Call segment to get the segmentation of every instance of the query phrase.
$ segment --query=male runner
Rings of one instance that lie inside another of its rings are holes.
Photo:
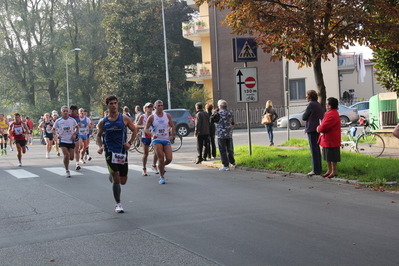
[[[112,178],[112,186],[114,198],[116,203],[115,208],[115,212],[120,213],[124,212],[121,202],[120,196],[121,194],[121,185],[126,184],[128,177],[128,162],[127,160],[128,152],[136,136],[137,131],[135,126],[128,116],[119,113],[118,108],[118,101],[116,96],[108,96],[106,99],[106,105],[109,110],[109,115],[100,120],[98,124],[97,144],[99,145],[98,153],[101,154],[105,151],[105,156],[107,165]],[[127,143],[127,128],[129,128],[132,132],[131,138]]]
[[[26,141],[25,136],[29,130],[29,129],[26,124],[22,122],[21,117],[19,113],[15,113],[14,116],[14,122],[10,123],[8,131],[10,132],[10,135],[12,135],[16,145],[18,162],[18,166],[21,167],[22,165],[22,153],[25,154],[26,152]]]
[[[4,117],[4,114],[1,113],[0,116],[0,141],[1,155],[7,155],[7,150],[8,132],[8,124]]]
[[[86,162],[84,159],[86,151],[86,147],[87,149],[90,138],[89,140],[89,133],[91,126],[91,120],[86,116],[85,111],[83,108],[79,108],[79,119],[80,123],[79,132],[80,145],[79,149],[80,155],[80,163],[85,164]]]
[[[136,127],[143,130],[141,131],[142,135],[141,138],[144,145],[144,151],[142,159],[142,163],[143,167],[142,170],[142,174],[143,176],[147,176],[146,166],[149,153],[149,149],[151,142],[151,136],[145,133],[145,132],[144,128],[147,122],[148,118],[148,117],[152,115],[153,105],[153,104],[149,102],[144,105],[144,109],[145,113],[139,117]],[[156,152],[155,154],[154,152],[152,169],[154,170],[155,174],[159,174],[156,164],[157,159]]]
[[[61,106],[61,113],[62,117],[56,120],[53,126],[53,134],[57,135],[59,142],[59,146],[62,151],[64,156],[63,161],[66,171],[65,177],[69,178],[71,177],[69,169],[69,161],[73,161],[75,153],[74,151],[75,147],[75,141],[77,137],[78,131],[78,126],[76,120],[69,116],[69,110],[68,106]]]
[[[79,165],[80,157],[79,148],[80,148],[82,144],[82,140],[79,137],[79,133],[77,137],[75,140],[75,149],[74,147],[76,165],[75,170],[80,170],[81,168],[80,163]],[[72,104],[70,107],[70,112],[69,116],[74,119],[77,123],[80,128],[81,125],[80,120],[78,112],[78,108],[77,105]]]
[[[145,133],[152,136],[152,143],[154,147],[154,150],[158,158],[158,165],[160,176],[159,180],[159,184],[166,184],[164,176],[165,172],[165,165],[168,165],[172,160],[172,149],[170,141],[174,140],[175,128],[172,119],[171,115],[163,111],[163,103],[161,100],[157,100],[154,105],[155,109],[155,113],[150,116],[147,121],[145,128]],[[152,126],[152,130],[150,129]]]

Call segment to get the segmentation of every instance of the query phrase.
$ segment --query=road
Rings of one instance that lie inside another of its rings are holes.
[[[122,189],[122,200],[126,213],[115,214],[111,187],[106,173],[104,158],[95,154],[94,144],[91,149],[93,159],[69,179],[63,177],[61,157],[45,158],[44,146],[35,143],[24,157],[22,169],[18,169],[15,151],[0,157],[0,229],[0,265],[123,265],[363,265],[399,265],[397,251],[399,235],[396,231],[399,218],[399,195],[358,189],[351,185],[287,177],[283,174],[271,174],[238,170],[223,173],[214,168],[195,164],[195,138],[191,136],[184,138],[183,149],[174,154],[174,162],[167,168],[166,185],[159,185],[157,176],[152,173],[147,178],[140,175],[140,156],[132,152],[129,156],[130,166],[129,181]],[[262,130],[253,130],[253,143],[268,142],[266,133]],[[236,130],[233,138],[236,144],[246,143],[246,131]],[[286,133],[280,130],[276,135],[276,145],[284,141]],[[294,133],[305,137],[303,131]],[[61,167],[61,175],[56,173]]]

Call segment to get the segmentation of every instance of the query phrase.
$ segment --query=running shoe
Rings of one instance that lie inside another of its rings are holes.
[[[219,169],[221,171],[230,171],[230,168],[229,167],[225,167],[225,166]]]
[[[65,174],[65,177],[70,178],[71,178],[70,172],[68,169]]]
[[[148,176],[147,171],[146,173],[146,168],[143,168],[142,171],[142,176]]]
[[[46,152],[46,158],[49,159],[50,157],[48,152]]]
[[[18,164],[19,167],[22,167],[22,163],[20,161]]]
[[[10,151],[13,151],[13,149],[10,145]]]
[[[159,180],[159,184],[166,184],[165,179],[162,177],[160,177]]]
[[[76,164],[76,169],[75,167],[76,170],[80,170],[81,168],[79,164]]]
[[[115,206],[115,212],[118,213],[124,213],[123,207],[122,207],[121,203],[117,203]]]
[[[82,164],[85,164],[86,163],[85,160],[80,160],[81,165]]]
[[[4,149],[3,152],[4,150],[4,155],[7,155],[7,149],[5,147]]]
[[[153,170],[155,174],[159,174],[159,171],[156,165],[152,165],[151,169]]]
[[[61,153],[57,152],[57,156],[60,156],[60,154]]]
[[[25,146],[27,151],[28,149],[29,151],[29,147],[27,146]]]
[[[91,161],[92,159],[92,157],[88,155],[87,158],[88,161]]]

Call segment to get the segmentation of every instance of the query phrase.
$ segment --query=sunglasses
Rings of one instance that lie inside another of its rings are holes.
[[[153,106],[151,105],[149,106],[145,107],[147,108],[153,108]]]

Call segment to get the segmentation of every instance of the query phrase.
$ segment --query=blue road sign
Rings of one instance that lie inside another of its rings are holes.
[[[233,42],[234,62],[245,62],[256,61],[258,60],[257,55],[257,44],[254,38],[234,38]]]

